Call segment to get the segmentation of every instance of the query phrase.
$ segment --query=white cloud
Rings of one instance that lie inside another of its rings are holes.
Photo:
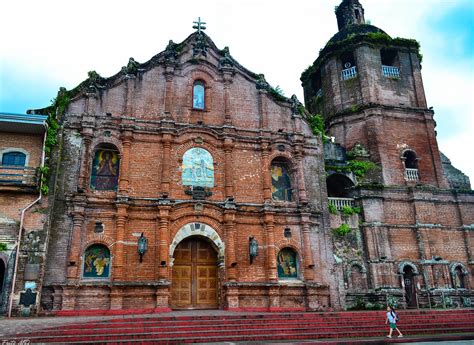
[[[201,16],[208,24],[207,32],[219,48],[229,45],[232,54],[242,65],[257,73],[264,73],[273,86],[279,85],[288,97],[294,93],[302,100],[303,94],[299,78],[302,71],[316,59],[319,50],[338,29],[333,6],[340,4],[339,0],[326,1],[304,0],[289,2],[285,0],[208,0],[155,1],[137,0],[132,2],[123,0],[109,1],[84,0],[79,3],[56,0],[30,1],[4,1],[0,4],[2,41],[0,46],[1,90],[8,89],[3,75],[18,75],[19,79],[32,82],[29,88],[26,84],[23,90],[15,90],[19,99],[43,85],[43,89],[51,88],[51,96],[44,99],[44,106],[54,97],[59,86],[74,87],[87,77],[87,71],[95,70],[104,76],[114,75],[132,57],[143,63],[165,48],[168,40],[183,41],[192,31],[192,21]],[[451,61],[446,53],[439,57],[438,51],[455,51],[455,41],[440,34],[438,28],[429,26],[430,20],[440,18],[453,8],[467,4],[471,0],[361,0],[365,10],[365,17],[392,36],[415,38],[421,41],[424,57],[423,74],[429,106],[434,106],[439,124],[440,149],[452,159],[454,164],[467,172],[474,179],[474,162],[457,157],[474,131],[472,121],[474,115],[470,92],[473,87],[473,72],[464,61]],[[24,109],[38,106],[24,98]],[[457,120],[451,121],[445,121],[444,117]],[[443,125],[449,123],[445,132]]]

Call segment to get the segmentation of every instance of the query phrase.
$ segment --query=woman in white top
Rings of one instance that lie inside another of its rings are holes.
[[[392,333],[394,329],[399,333],[398,337],[403,337],[403,335],[397,327],[398,316],[395,311],[395,310],[388,306],[387,308],[387,312],[386,317],[387,315],[386,324],[389,323],[390,327],[389,335],[387,335],[388,339],[392,337]]]

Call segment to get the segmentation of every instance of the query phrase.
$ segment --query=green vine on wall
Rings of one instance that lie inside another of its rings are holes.
[[[327,138],[325,134],[325,123],[322,115],[320,114],[317,114],[313,115],[309,115],[307,119],[311,129],[314,135],[321,136],[324,144],[327,140]]]
[[[8,250],[7,249],[7,244],[5,243],[0,242],[0,252]]]
[[[43,167],[39,168],[39,173],[41,184],[41,193],[45,195],[49,194],[49,189],[48,185],[50,173],[50,168],[48,164],[53,148],[56,146],[57,142],[58,133],[60,126],[58,121],[66,110],[70,102],[70,96],[68,91],[64,88],[60,88],[57,97],[51,101],[52,103],[47,112],[48,116],[46,122],[48,126],[45,144],[45,162]]]

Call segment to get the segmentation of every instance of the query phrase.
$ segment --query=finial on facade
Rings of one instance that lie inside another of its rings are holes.
[[[193,25],[193,29],[196,29],[198,32],[198,34],[201,34],[201,30],[205,30],[207,28],[204,25],[207,23],[205,22],[201,22],[201,20],[199,16],[197,21],[192,22],[196,25]]]

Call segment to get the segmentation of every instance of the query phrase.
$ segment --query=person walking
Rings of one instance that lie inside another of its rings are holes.
[[[386,320],[386,324],[389,323],[390,328],[389,330],[389,334],[386,336],[391,339],[393,330],[397,330],[398,334],[399,333],[398,337],[403,337],[403,335],[397,327],[398,317],[398,316],[393,307],[389,306],[387,306],[387,311],[386,316],[387,316]]]

